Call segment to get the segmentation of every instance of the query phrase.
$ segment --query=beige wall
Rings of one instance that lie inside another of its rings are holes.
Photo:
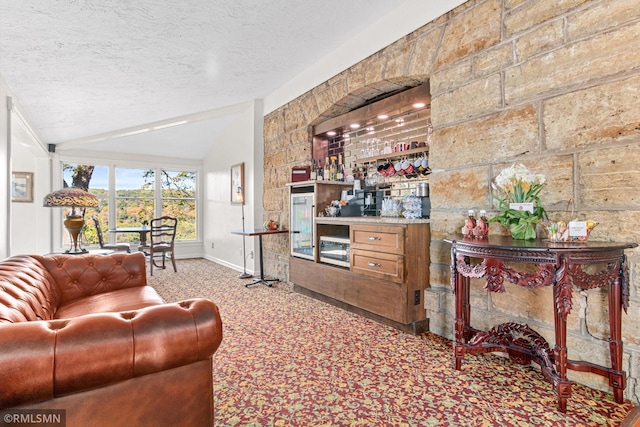
[[[309,164],[311,157],[309,126],[340,114],[376,96],[413,82],[431,81],[434,140],[430,154],[432,211],[431,284],[425,299],[432,332],[452,337],[453,300],[449,287],[449,248],[441,239],[461,228],[467,209],[486,209],[493,215],[496,211],[490,192],[490,181],[505,167],[518,162],[547,177],[548,184],[540,197],[553,219],[565,216],[568,200],[575,200],[574,216],[598,220],[601,224],[593,231],[591,239],[640,242],[640,170],[637,166],[640,156],[640,0],[570,0],[559,2],[540,0],[471,0],[341,73],[265,117],[264,198],[265,218],[275,218],[288,226],[287,184],[292,166]],[[551,289],[530,290],[510,285],[506,294],[487,294],[478,283],[472,288],[473,324],[484,329],[508,318],[527,322],[549,340],[553,335],[552,300]],[[569,318],[569,357],[608,364],[606,295],[599,290],[581,291],[574,289],[572,313]],[[629,312],[623,316],[623,335],[625,342],[624,368],[628,375],[627,396],[638,402],[640,395],[640,251],[628,251],[631,281]],[[287,279],[288,243],[285,239],[265,239],[266,273]],[[608,384],[599,377],[576,373],[573,379],[608,391]],[[501,232],[495,224],[491,232]]]

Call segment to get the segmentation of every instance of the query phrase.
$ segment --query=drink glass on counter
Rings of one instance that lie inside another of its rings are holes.
[[[383,217],[399,217],[402,211],[402,205],[401,201],[390,197],[385,197],[381,202],[381,208],[380,215]]]

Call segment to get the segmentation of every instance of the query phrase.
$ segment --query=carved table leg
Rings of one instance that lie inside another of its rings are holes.
[[[460,370],[462,360],[465,354],[465,349],[464,345],[465,337],[464,338],[465,332],[468,328],[470,322],[469,315],[469,279],[456,272],[455,275],[455,311],[455,340],[454,345],[455,367],[456,370]]]
[[[568,398],[571,396],[571,382],[567,380],[567,364],[566,329],[566,318],[571,308],[571,293],[572,283],[568,274],[567,261],[563,256],[559,261],[559,263],[554,280],[554,314],[555,340],[554,357],[556,374],[558,377],[554,382],[555,387],[558,400],[558,407],[561,412],[565,413]]]
[[[614,398],[617,403],[623,403],[623,393],[626,386],[626,375],[622,368],[623,343],[621,337],[621,312],[625,304],[625,290],[628,272],[624,255],[619,260],[607,263],[607,268],[595,274],[584,273],[580,265],[572,265],[570,269],[574,284],[583,289],[590,289],[608,286],[609,330],[610,335],[609,342],[611,369],[603,366],[588,366],[584,363],[574,362],[572,368],[598,374],[607,377],[610,385],[613,389]]]
[[[614,399],[618,403],[623,403],[623,392],[627,382],[623,371],[622,373],[622,362],[623,344],[621,338],[621,308],[622,304],[621,297],[621,282],[622,278],[618,277],[617,281],[609,286],[609,312],[610,334],[610,340],[609,344],[612,370],[618,372],[610,372],[609,377],[610,384],[613,388]]]
[[[555,340],[554,357],[556,372],[558,378],[554,381],[554,385],[558,400],[558,408],[561,412],[565,413],[568,398],[571,396],[571,383],[567,379],[567,358],[566,335],[566,323],[562,318],[560,314],[556,312],[555,315]]]
[[[470,278],[463,276],[462,280],[463,284],[463,336],[465,343],[468,343],[472,336],[472,332],[470,327],[471,323],[471,316],[470,293]]]

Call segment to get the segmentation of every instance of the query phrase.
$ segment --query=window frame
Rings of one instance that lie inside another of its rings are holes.
[[[160,178],[160,172],[164,170],[175,172],[179,171],[192,172],[196,173],[195,185],[196,237],[191,240],[176,240],[176,246],[202,244],[204,235],[203,224],[203,205],[202,201],[203,193],[203,175],[201,162],[191,162],[187,160],[183,162],[158,161],[154,163],[80,156],[67,156],[59,156],[52,169],[52,182],[58,182],[62,185],[64,164],[78,164],[108,167],[108,204],[109,208],[108,223],[103,225],[104,231],[116,223],[116,187],[115,172],[116,168],[155,169],[154,202],[154,217],[162,216],[162,194]],[[62,225],[63,217],[62,213],[57,213],[54,217],[54,230],[60,229],[54,233],[54,247],[63,248],[64,231]],[[116,237],[106,231],[105,240],[110,241]],[[59,187],[54,185],[54,189]]]

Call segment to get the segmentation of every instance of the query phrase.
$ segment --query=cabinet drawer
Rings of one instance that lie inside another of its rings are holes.
[[[400,255],[354,249],[351,252],[351,270],[356,273],[378,278],[385,279],[400,283],[404,282],[404,257]]]
[[[404,254],[404,228],[399,226],[381,226],[359,225],[355,225],[351,227],[351,241],[352,249],[360,249],[397,254]]]

